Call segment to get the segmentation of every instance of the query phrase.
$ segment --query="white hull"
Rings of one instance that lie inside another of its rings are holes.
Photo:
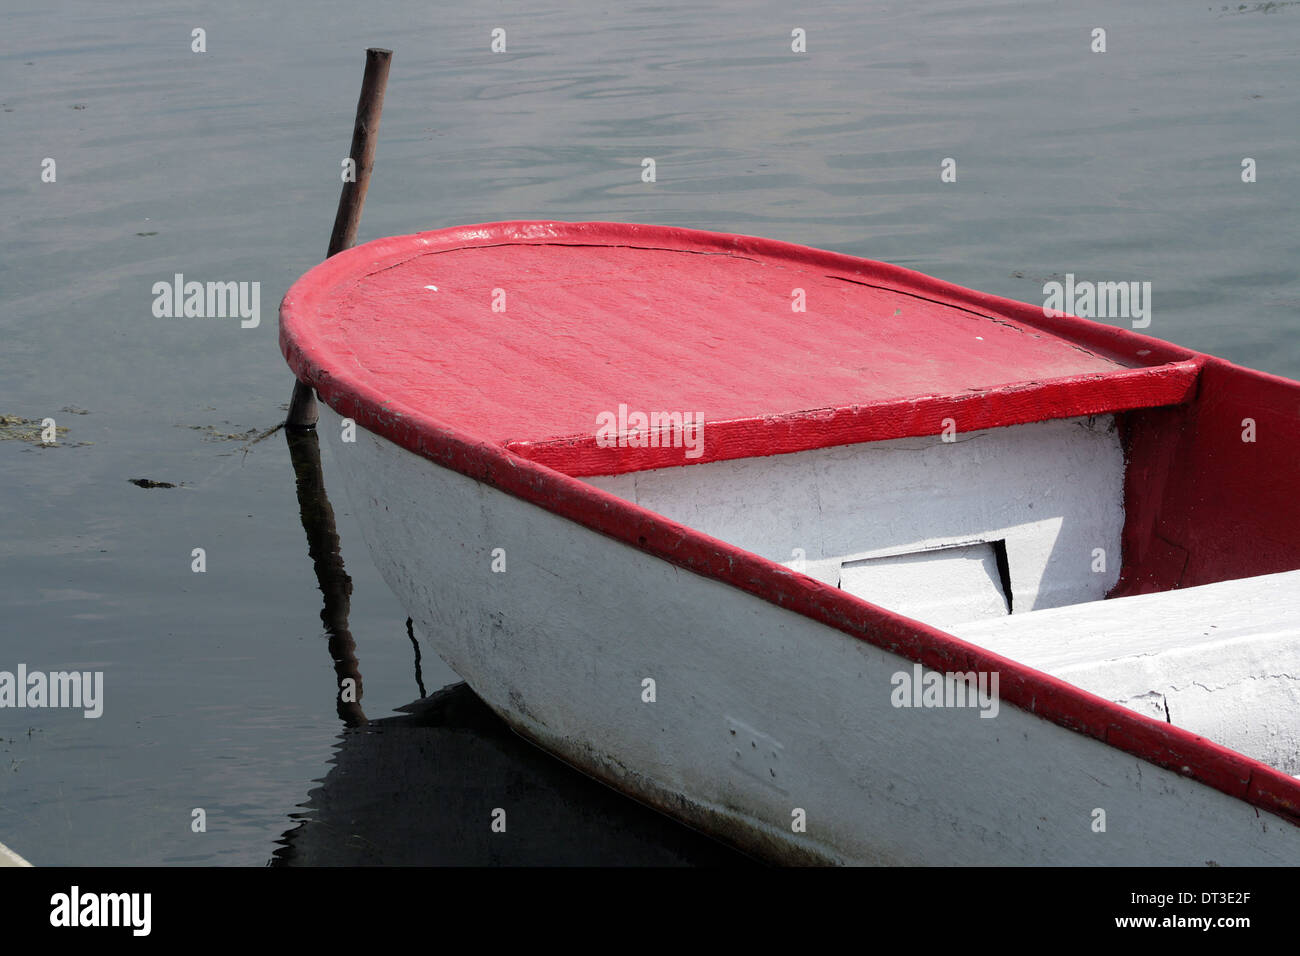
[[[321,422],[378,567],[432,646],[516,730],[608,784],[744,849],[785,862],[868,864],[1294,865],[1300,862],[1300,827],[1222,792],[1005,703],[990,720],[974,708],[896,708],[890,703],[893,675],[913,672],[913,661],[726,584],[689,571],[418,456],[360,428],[355,443],[341,443],[338,416],[323,406]],[[494,549],[504,549],[506,572],[493,573]],[[656,702],[643,702],[643,680],[655,681]],[[806,832],[796,832],[799,810],[806,818]]]

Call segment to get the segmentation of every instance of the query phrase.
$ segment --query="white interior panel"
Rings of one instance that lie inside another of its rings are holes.
[[[1101,599],[1116,582],[1120,565],[1124,460],[1112,415],[1042,422],[967,433],[948,443],[936,436],[857,444],[782,455],[717,462],[586,479],[590,483],[682,523],[835,585],[846,562],[1003,540],[1007,551],[1013,613]],[[852,582],[849,590],[869,601],[939,625],[963,619],[966,593],[921,574],[915,585],[925,593],[900,594],[887,576]]]

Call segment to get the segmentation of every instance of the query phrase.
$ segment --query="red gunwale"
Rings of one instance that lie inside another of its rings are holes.
[[[418,455],[690,571],[737,588],[925,666],[942,671],[998,671],[1001,701],[1192,779],[1300,825],[1300,782],[1276,769],[1178,727],[1149,719],[1051,676],[793,572],[783,566],[655,514],[501,444],[458,429],[382,391],[382,382],[323,345],[318,322],[332,318],[331,294],[361,271],[410,249],[538,243],[645,245],[777,256],[914,291],[932,300],[1016,319],[1138,368],[1105,376],[1150,382],[1109,411],[1175,404],[1193,397],[1204,364],[1245,372],[1225,362],[1134,333],[1069,316],[1045,317],[1039,307],[972,291],[895,266],[764,239],[648,226],[601,223],[508,222],[469,226],[377,240],[326,260],[295,283],[280,305],[280,345],[289,366],[336,412]],[[1038,406],[1031,418],[1023,395],[988,415],[990,426],[1090,413],[1079,393],[1046,394],[1054,403],[1046,416]],[[1295,383],[1249,372],[1265,383],[1294,389]],[[911,434],[937,434],[940,420],[930,417],[927,430]],[[773,454],[750,444],[746,454]],[[897,437],[908,432],[887,430],[877,437]]]

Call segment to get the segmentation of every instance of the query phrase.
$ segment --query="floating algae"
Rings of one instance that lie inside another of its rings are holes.
[[[55,441],[46,442],[43,438],[43,433],[48,434],[42,420],[28,419],[21,416],[0,414],[0,440],[18,440],[40,446],[49,447],[57,444],[57,436],[68,433],[69,429],[65,426],[54,427]]]
[[[186,426],[179,425],[175,427],[183,427],[202,432],[204,441],[246,441],[258,434],[259,430],[255,428],[251,428],[242,433],[224,432],[212,425],[192,425]],[[230,424],[228,421],[222,424]]]
[[[59,410],[60,418],[56,419],[52,416],[39,419],[29,419],[19,415],[0,414],[0,440],[18,440],[40,447],[54,447],[61,446],[74,447],[92,445],[94,442],[68,442],[61,439],[70,431],[68,427],[57,424],[63,413],[81,415],[90,414],[87,410],[72,406],[66,406]]]
[[[206,442],[228,442],[233,441],[244,442],[243,447],[232,452],[221,453],[223,457],[236,454],[242,452],[245,458],[253,446],[279,431],[284,426],[282,422],[264,430],[251,428],[243,432],[224,432],[211,425],[203,425],[175,426],[184,427],[202,433],[202,440]],[[222,424],[229,425],[230,421],[226,421]]]

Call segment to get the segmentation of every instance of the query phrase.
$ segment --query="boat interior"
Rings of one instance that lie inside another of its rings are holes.
[[[1223,365],[1182,405],[1059,418],[994,428],[872,441],[583,478],[614,495],[878,605],[1059,678],[1156,720],[1168,721],[1294,776],[1300,776],[1300,549],[1296,545],[1298,466],[1283,449],[1300,409],[1291,385]]]

